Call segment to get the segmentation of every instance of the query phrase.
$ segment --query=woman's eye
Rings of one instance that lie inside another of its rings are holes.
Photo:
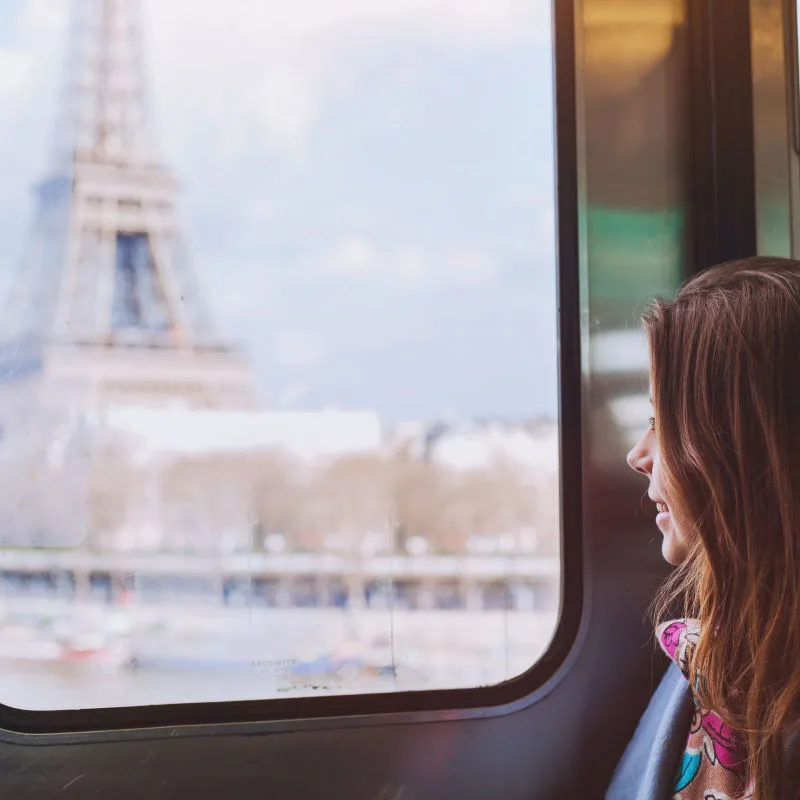
[[[653,417],[649,417],[649,429],[652,431],[656,430],[655,429],[655,418]]]

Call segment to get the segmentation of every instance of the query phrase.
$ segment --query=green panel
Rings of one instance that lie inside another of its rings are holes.
[[[788,203],[781,199],[776,200],[767,198],[759,197],[757,205],[757,228],[758,254],[792,258],[791,234],[789,224],[789,216]]]
[[[626,326],[649,300],[656,296],[671,296],[683,279],[685,214],[684,210],[629,210],[601,207],[589,207],[587,211],[587,231],[591,245],[589,261],[589,286],[593,318],[602,317],[604,328]]]

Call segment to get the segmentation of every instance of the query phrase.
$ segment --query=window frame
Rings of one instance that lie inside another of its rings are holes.
[[[68,710],[24,710],[0,703],[0,740],[24,740],[28,743],[167,737],[297,729],[461,719],[501,715],[527,707],[552,691],[569,668],[585,615],[582,461],[582,370],[579,259],[580,249],[576,69],[575,0],[552,0],[556,241],[558,359],[560,546],[561,570],[558,619],[552,640],[544,654],[525,672],[512,679],[486,687],[310,697]]]

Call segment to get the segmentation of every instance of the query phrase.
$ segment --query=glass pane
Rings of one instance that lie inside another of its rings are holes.
[[[530,667],[547,648],[557,623],[559,588],[558,446],[552,58],[550,0],[415,0],[298,2],[102,0],[51,5],[46,14],[30,0],[8,0],[0,16],[0,261],[8,302],[1,323],[4,374],[0,399],[0,702],[27,709],[61,709],[482,686],[510,679]],[[23,201],[31,185],[39,187],[29,208]]]

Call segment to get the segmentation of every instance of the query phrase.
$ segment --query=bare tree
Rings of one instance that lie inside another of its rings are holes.
[[[423,537],[431,553],[470,553],[474,536],[498,543],[494,550],[514,550],[535,530],[539,555],[556,555],[559,537],[558,476],[500,458],[480,469],[457,471],[402,450],[389,454],[350,455],[317,465],[298,463],[277,450],[184,455],[170,460],[137,464],[132,457],[135,443],[111,434],[93,445],[89,471],[63,466],[54,471],[42,452],[31,469],[38,470],[37,497],[47,490],[46,511],[32,511],[38,504],[31,501],[26,524],[33,529],[55,527],[67,510],[65,504],[83,503],[86,508],[87,547],[102,549],[136,545],[137,529],[147,522],[156,530],[158,548],[183,551],[262,550],[267,534],[282,534],[287,548],[321,552],[332,549],[352,553],[396,549],[406,553],[411,537]],[[19,512],[7,506],[11,498],[27,497],[17,461],[0,462],[0,477],[11,490],[0,495],[0,519]],[[83,490],[75,483],[84,480]]]

